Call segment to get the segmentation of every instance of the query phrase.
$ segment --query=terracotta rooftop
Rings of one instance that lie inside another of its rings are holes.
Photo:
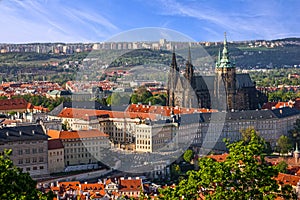
[[[62,141],[59,139],[51,139],[49,140],[48,141],[48,150],[60,149],[64,148]]]
[[[12,110],[23,109],[27,109],[28,103],[26,100],[22,99],[6,99],[4,100],[0,100],[0,110]]]
[[[297,163],[294,157],[265,157],[265,160],[270,163],[274,165],[275,165],[281,162],[281,161],[285,161],[289,166],[299,166],[300,164],[300,159]]]
[[[48,134],[51,138],[58,138],[62,140],[66,139],[70,139],[87,138],[104,137],[108,137],[108,135],[100,131],[96,130],[91,130],[73,131],[62,131],[50,130],[49,129]]]
[[[94,117],[99,117],[118,118],[128,118],[135,119],[133,118],[150,119],[155,120],[156,118],[156,114],[137,112],[123,112],[119,111],[101,110],[82,109],[72,108],[65,108],[56,116],[66,118],[74,118],[86,120],[89,120]]]
[[[104,190],[105,187],[103,183],[88,183],[84,184],[81,184],[81,190],[86,191],[91,190],[95,191],[99,191]]]
[[[296,186],[299,181],[300,181],[300,177],[298,176],[287,174],[281,173],[280,172],[276,178],[275,178],[279,183],[280,184],[289,184],[293,186]]]
[[[208,155],[207,157],[212,159],[218,162],[221,162],[225,161],[229,154],[225,153],[226,154],[214,155]]]
[[[119,182],[119,190],[122,191],[140,191],[142,186],[142,180],[140,179],[123,179],[121,178]]]

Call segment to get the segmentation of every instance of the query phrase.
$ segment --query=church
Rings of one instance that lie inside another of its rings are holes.
[[[227,44],[226,34],[225,33],[222,55],[219,51],[219,56],[215,68],[215,75],[205,76],[194,74],[194,68],[191,61],[191,52],[189,47],[188,57],[185,68],[185,72],[183,76],[180,73],[179,67],[177,66],[175,50],[174,52],[173,50],[172,61],[168,78],[167,91],[167,104],[171,107],[200,108],[216,109],[221,111],[228,110],[226,111],[241,110],[253,110],[261,108],[261,104],[267,101],[267,97],[259,91],[256,88],[255,82],[253,82],[248,74],[237,74],[235,66],[230,59]]]

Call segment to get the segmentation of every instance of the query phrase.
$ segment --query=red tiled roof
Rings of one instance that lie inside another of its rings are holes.
[[[164,116],[170,116],[172,111],[175,114],[191,114],[196,112],[200,113],[200,112],[204,113],[209,112],[217,112],[217,110],[204,109],[190,108],[173,107],[163,106],[159,106],[153,105],[155,106],[146,105],[132,104],[130,105],[129,105],[126,111],[129,112],[152,113],[150,114],[160,114]]]
[[[47,108],[45,108],[41,106],[33,106],[34,111],[35,110],[38,110],[44,112],[49,112],[49,109]]]
[[[229,154],[225,153],[226,154],[216,155],[208,155],[207,157],[212,159],[218,162],[222,162],[225,161]]]
[[[28,103],[26,100],[22,99],[6,99],[4,100],[0,100],[0,110],[12,110],[23,109],[27,109]]]
[[[137,112],[122,112],[118,111],[100,110],[81,109],[71,108],[64,108],[58,115],[58,117],[70,118],[74,118],[86,120],[89,120],[90,117],[97,116],[101,116],[106,115],[111,118],[129,118],[133,119],[136,118],[147,119],[152,119],[152,120],[156,119],[156,114]]]
[[[81,190],[86,191],[90,190],[97,191],[103,190],[105,187],[103,183],[87,183],[85,184],[81,184]]]
[[[285,161],[289,166],[298,166],[300,165],[300,161],[296,162],[295,158],[293,157],[277,157],[273,158],[269,157],[265,157],[265,160],[270,163],[272,164],[276,164],[275,165],[281,162],[281,161]]]
[[[56,130],[53,130],[51,129],[47,131],[47,135],[54,139],[58,139],[60,134],[60,131]]]
[[[49,140],[48,141],[48,150],[60,149],[64,148],[62,141],[59,139],[51,139]]]
[[[49,136],[53,138],[58,138],[62,140],[67,139],[71,139],[86,138],[103,137],[108,137],[108,135],[100,131],[96,130],[91,130],[73,131],[63,131],[49,130],[48,133]]]
[[[140,191],[142,187],[142,180],[140,179],[120,179],[119,184],[119,190],[124,192],[131,191]]]
[[[76,190],[80,190],[80,186],[79,188],[80,182],[78,181],[74,181],[72,182],[59,182],[59,187],[61,187],[67,190],[71,190],[69,189]]]
[[[299,181],[300,181],[300,177],[298,176],[288,174],[280,173],[279,173],[277,177],[274,179],[276,180],[280,183],[278,184],[289,184],[293,186],[296,186]]]

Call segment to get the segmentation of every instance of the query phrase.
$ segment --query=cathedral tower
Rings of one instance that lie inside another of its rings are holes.
[[[193,88],[195,87],[194,82],[195,82],[194,77],[194,70],[191,59],[191,51],[189,46],[188,53],[188,59],[186,63],[185,73],[184,76],[189,85]]]
[[[214,90],[216,100],[219,101],[217,105],[219,109],[224,110],[229,110],[236,109],[236,102],[235,104],[236,98],[236,71],[235,66],[231,63],[228,52],[227,46],[227,42],[226,33],[224,35],[224,45],[222,53],[222,59],[219,51],[219,56],[218,60],[216,64],[216,71],[215,88],[215,92]],[[226,103],[221,101],[223,100],[222,99],[226,101]],[[225,108],[224,105],[226,105],[227,106]]]
[[[178,68],[176,60],[175,47],[173,47],[172,62],[170,68],[169,74],[168,77],[167,94],[168,99],[167,100],[167,106],[174,107],[175,105],[175,89],[179,76],[179,68]]]
[[[184,90],[182,99],[184,100],[183,102],[183,106],[187,108],[193,108],[198,107],[198,97],[195,96],[195,91],[196,87],[195,83],[194,68],[192,64],[191,54],[191,50],[189,46],[188,53],[188,58],[186,64],[185,72],[183,81],[184,85]]]

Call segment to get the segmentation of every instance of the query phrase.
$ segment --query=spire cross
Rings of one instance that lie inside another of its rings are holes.
[[[226,32],[224,32],[224,46],[227,42],[227,39]]]

